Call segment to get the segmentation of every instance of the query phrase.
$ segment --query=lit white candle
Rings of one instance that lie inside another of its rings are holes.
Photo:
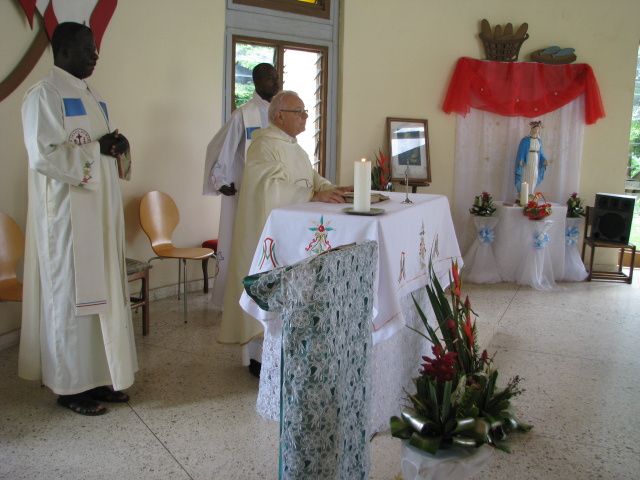
[[[371,174],[371,162],[366,160],[366,158],[362,158],[361,160],[354,163],[354,199],[353,210],[359,212],[366,212],[370,211]]]
[[[528,203],[529,193],[529,186],[527,182],[523,182],[521,183],[520,196],[520,205],[524,207]]]

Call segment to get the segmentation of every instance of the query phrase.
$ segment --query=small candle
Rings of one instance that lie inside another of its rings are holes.
[[[353,210],[359,212],[370,212],[371,173],[371,162],[364,158],[360,159],[362,160],[354,162],[354,202]]]
[[[520,196],[520,203],[523,207],[528,203],[529,193],[529,186],[527,182],[523,182],[521,183]]]

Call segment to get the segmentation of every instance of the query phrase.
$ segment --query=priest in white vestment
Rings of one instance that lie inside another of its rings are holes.
[[[18,373],[22,378],[40,381],[58,395],[58,404],[84,415],[99,415],[107,411],[102,402],[126,402],[128,397],[122,390],[132,385],[137,364],[126,277],[125,244],[123,209],[118,179],[129,175],[127,165],[129,144],[126,138],[111,126],[108,106],[84,80],[92,74],[98,58],[92,32],[84,25],[69,22],[59,24],[52,37],[54,66],[49,74],[26,93],[22,108],[24,137],[29,159],[28,180],[28,207],[24,279],[24,296]]]
[[[252,74],[255,90],[253,98],[233,112],[230,119],[215,135],[207,147],[203,187],[203,195],[223,195],[222,199],[219,226],[217,254],[218,271],[213,288],[212,303],[215,308],[221,309],[227,280],[231,246],[233,242],[233,227],[238,203],[238,199],[245,162],[245,156],[255,131],[268,125],[268,112],[269,102],[280,89],[280,83],[276,69],[269,63],[260,63],[253,69]]]
[[[337,187],[322,177],[313,169],[308,156],[296,140],[296,136],[304,130],[308,115],[303,102],[295,92],[283,91],[273,98],[269,107],[269,126],[256,132],[248,151],[233,234],[234,242],[232,249],[228,283],[224,298],[224,307],[219,338],[219,342],[245,344],[262,333],[263,328],[257,320],[244,313],[238,303],[243,289],[242,280],[248,273],[262,230],[271,211],[283,206],[312,201],[335,203],[344,203],[343,194],[352,187]]]

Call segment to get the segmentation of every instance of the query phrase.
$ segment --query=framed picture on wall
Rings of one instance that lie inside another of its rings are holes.
[[[408,176],[409,184],[416,186],[425,186],[431,183],[428,128],[428,122],[424,119],[412,119],[387,117],[387,133],[392,181],[404,182],[405,174]]]

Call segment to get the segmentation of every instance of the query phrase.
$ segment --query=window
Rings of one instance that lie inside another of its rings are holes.
[[[336,171],[338,39],[339,35],[338,20],[339,0],[227,0],[226,24],[225,109],[222,120],[226,121],[233,110],[250,99],[254,92],[251,74],[253,67],[261,62],[270,63],[281,73],[283,89],[296,91],[301,97],[309,114],[305,131],[298,136],[298,141],[308,154],[313,167],[322,175],[331,181],[335,181]],[[304,9],[324,9],[326,17],[307,14],[293,13],[293,4]],[[276,3],[289,5],[285,10],[269,6]]]
[[[307,129],[298,136],[298,142],[307,153],[313,166],[323,176],[325,172],[326,82],[325,78],[327,51],[326,47],[298,44],[273,40],[233,36],[234,71],[234,109],[240,106],[250,99],[255,91],[251,76],[252,70],[258,63],[264,62],[273,64],[280,73],[283,89],[296,91],[303,101],[308,112]]]
[[[252,6],[298,14],[320,17],[321,18],[330,18],[330,14],[331,0],[232,0],[235,4]]]
[[[626,190],[627,194],[636,195],[636,201],[630,239],[630,243],[640,244],[640,49],[639,47],[635,83],[630,135]]]

